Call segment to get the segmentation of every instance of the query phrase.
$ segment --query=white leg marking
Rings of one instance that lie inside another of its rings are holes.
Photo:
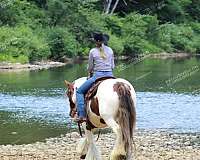
[[[122,141],[122,134],[120,126],[117,124],[115,120],[110,118],[111,119],[105,120],[105,121],[109,127],[111,127],[116,135],[117,136],[115,145],[112,151],[110,159],[113,160],[115,160],[117,156],[122,155],[126,155],[125,148],[124,150],[124,145]]]

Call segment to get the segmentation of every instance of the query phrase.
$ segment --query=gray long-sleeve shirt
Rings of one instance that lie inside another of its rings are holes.
[[[110,47],[103,45],[102,46],[104,50],[105,55],[106,53],[106,57],[105,59],[100,56],[100,52],[99,48],[94,48],[90,50],[89,55],[88,71],[90,72],[103,71],[112,71],[112,70],[114,67],[115,66],[114,61],[114,56],[113,51]]]

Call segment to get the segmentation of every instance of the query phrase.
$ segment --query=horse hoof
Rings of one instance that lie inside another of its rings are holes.
[[[85,155],[81,155],[80,159],[85,159],[86,155],[85,153]]]
[[[119,155],[117,158],[117,160],[127,160],[127,157],[124,155]]]

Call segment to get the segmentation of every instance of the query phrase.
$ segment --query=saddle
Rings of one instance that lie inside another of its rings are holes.
[[[95,83],[94,83],[90,89],[89,89],[85,95],[85,98],[86,102],[90,100],[96,95],[98,87],[101,83],[102,82],[105,80],[110,79],[115,79],[117,78],[113,77],[109,76],[111,77],[103,77],[96,79]]]
[[[86,108],[87,114],[87,124],[86,128],[90,130],[94,128],[98,128],[105,127],[105,123],[103,119],[100,116],[98,103],[98,99],[96,98],[95,97],[96,94],[99,86],[104,80],[111,79],[115,79],[115,77],[100,77],[102,78],[98,78],[92,86],[85,95]],[[89,102],[90,100],[90,104]]]

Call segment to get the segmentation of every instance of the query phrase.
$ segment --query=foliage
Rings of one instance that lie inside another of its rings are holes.
[[[47,44],[44,39],[38,35],[33,34],[32,30],[28,27],[22,26],[18,26],[20,27],[9,28],[11,27],[1,27],[0,30],[0,34],[1,48],[0,53],[3,55],[8,55],[8,57],[16,57],[16,59],[19,57],[24,57],[22,56],[29,57],[30,62],[31,61],[36,60],[40,60],[46,58],[49,54],[49,48]]]
[[[106,24],[106,28],[107,28],[112,32],[110,33],[114,34],[118,36],[121,36],[122,32],[122,30],[121,30],[123,25],[122,20],[122,19],[114,15],[110,16],[106,16],[105,18]]]
[[[111,39],[110,37],[109,44],[108,44],[113,50],[115,55],[122,55],[124,50],[124,44],[123,40],[118,37],[114,35],[110,34]]]
[[[167,21],[167,22],[169,21],[179,23],[186,21],[186,18],[188,14],[189,13],[185,12],[186,8],[193,2],[190,0],[181,0],[177,1],[171,0],[167,0],[163,6],[159,11],[159,19],[160,19],[165,22]]]
[[[191,17],[196,21],[200,22],[200,15],[199,17],[200,9],[200,1],[198,0],[190,0],[193,2],[191,4],[187,6],[186,11],[190,16]]]
[[[122,29],[123,33],[123,37],[125,41],[125,48],[124,52],[129,55],[133,53],[134,54],[139,54],[143,53],[145,54],[152,53],[156,53],[161,51],[161,49],[157,47],[153,44],[154,36],[153,34],[156,29],[158,22],[155,17],[151,16],[147,16],[134,13],[131,13],[124,19]]]
[[[2,62],[6,61],[12,63],[19,63],[24,64],[29,62],[28,57],[24,55],[20,55],[17,57],[13,57],[12,55],[4,54],[0,54],[0,62]]]
[[[70,57],[79,56],[87,56],[90,48],[94,47],[94,43],[91,41],[92,33],[98,31],[109,34],[110,38],[109,44],[117,55],[126,55],[133,56],[137,54],[145,54],[158,53],[163,51],[168,52],[178,52],[199,53],[200,49],[200,25],[199,21],[200,1],[196,0],[181,0],[177,1],[171,0],[153,0],[119,1],[114,14],[104,14],[105,8],[105,1],[96,0],[92,1],[70,0],[0,0],[0,61],[20,62],[23,63],[47,59],[60,60],[64,56]],[[111,8],[113,8],[115,1],[112,1]]]
[[[158,46],[160,43],[160,47],[170,52],[171,51],[178,51],[178,52],[182,51],[191,53],[195,53],[197,48],[196,47],[196,40],[194,32],[191,27],[186,25],[181,25],[167,24],[165,25],[164,25],[160,28],[159,33],[160,34],[158,40]]]
[[[49,57],[50,58],[56,60],[58,60],[64,56],[72,57],[72,56],[76,54],[78,50],[77,49],[78,44],[77,43],[74,36],[66,29],[68,28],[53,27],[55,28],[51,28],[47,29],[47,41],[50,48],[51,53]]]
[[[38,26],[45,23],[45,12],[42,10],[38,9],[35,5],[30,3],[25,0],[5,0],[4,5],[5,6],[1,6],[0,4],[0,19],[1,25],[8,25],[12,26],[19,25],[28,25],[31,27]]]

